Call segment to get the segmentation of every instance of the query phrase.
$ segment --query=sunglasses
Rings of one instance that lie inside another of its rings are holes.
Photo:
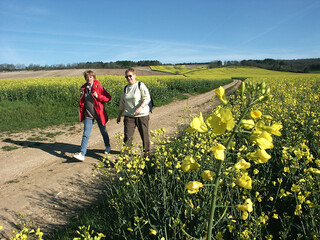
[[[129,75],[125,76],[125,78],[129,78],[130,76],[130,78],[134,76],[132,75]]]

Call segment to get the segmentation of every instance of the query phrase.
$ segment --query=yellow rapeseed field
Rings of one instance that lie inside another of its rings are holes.
[[[156,148],[152,156],[145,158],[129,150],[129,154],[120,154],[113,166],[106,155],[96,170],[108,177],[105,204],[85,220],[80,221],[83,226],[73,230],[84,235],[89,234],[90,227],[98,232],[97,238],[107,236],[112,239],[298,239],[320,239],[320,158],[320,103],[319,99],[320,75],[278,72],[255,68],[227,68],[203,69],[186,72],[184,67],[179,68],[167,67],[158,71],[171,71],[177,75],[171,76],[141,77],[140,80],[146,82],[152,90],[153,85],[166,89],[175,86],[175,89],[189,87],[195,82],[199,85],[207,81],[236,78],[246,79],[235,95],[226,98],[224,88],[216,87],[215,92],[221,104],[205,117],[202,113],[192,119],[190,125],[182,135],[173,138],[165,135],[165,129],[158,129],[150,133]],[[114,91],[121,91],[125,83],[123,79],[105,75],[101,81],[111,87],[114,83]],[[78,85],[76,78],[70,82],[65,86]],[[115,171],[119,174],[115,175],[108,174]]]

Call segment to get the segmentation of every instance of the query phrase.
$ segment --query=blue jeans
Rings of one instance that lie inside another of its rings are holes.
[[[82,140],[81,145],[81,149],[80,151],[82,155],[86,155],[88,142],[92,129],[94,121],[94,119],[85,118],[84,123],[84,128]],[[96,119],[102,136],[104,141],[105,147],[110,147],[109,135],[108,134],[105,126],[103,126],[100,120],[101,119]]]

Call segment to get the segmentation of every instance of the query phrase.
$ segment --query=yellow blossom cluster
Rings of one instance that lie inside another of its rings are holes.
[[[266,74],[259,76],[253,72],[258,69],[242,69],[254,84],[244,84],[235,97],[226,99],[221,88],[216,89],[215,94],[223,105],[216,108],[206,116],[201,113],[191,120],[190,127],[182,137],[174,140],[161,139],[152,161],[144,164],[169,175],[165,178],[157,173],[153,175],[149,172],[144,176],[150,178],[159,187],[156,194],[164,198],[172,192],[166,190],[161,194],[160,183],[172,186],[173,192],[177,199],[172,205],[184,202],[186,206],[179,208],[180,216],[174,215],[171,219],[185,219],[182,225],[180,221],[170,221],[170,228],[179,230],[189,237],[192,227],[188,228],[188,224],[194,224],[197,217],[205,219],[207,215],[208,222],[197,225],[197,229],[209,226],[209,220],[212,216],[215,238],[223,239],[227,231],[234,239],[253,239],[258,236],[267,239],[295,239],[294,231],[291,231],[293,225],[302,225],[306,228],[305,237],[316,239],[320,234],[317,226],[319,206],[319,180],[320,162],[318,153],[319,133],[319,114],[316,110],[318,95],[312,88],[318,89],[316,84],[316,76],[287,74],[278,73],[278,77],[270,71],[260,71]],[[222,74],[228,72],[236,76],[240,69],[215,69]],[[162,238],[160,227],[147,229]],[[272,92],[272,100],[265,104],[266,96]],[[194,235],[208,237],[208,230]],[[254,102],[243,116],[246,105]],[[179,187],[183,188],[184,194],[177,195]],[[215,207],[215,214],[210,215],[211,206]],[[153,136],[161,135],[163,131],[156,131]],[[260,81],[265,81],[270,88],[269,89]],[[254,95],[256,89],[260,93]],[[301,82],[302,87],[296,87]],[[163,145],[169,143],[168,148]],[[196,76],[195,72],[189,74]],[[308,216],[313,216],[314,221]],[[252,94],[246,94],[250,90]],[[161,201],[165,205],[171,205]]]

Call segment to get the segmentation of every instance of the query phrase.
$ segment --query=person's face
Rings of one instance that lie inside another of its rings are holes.
[[[133,72],[128,72],[125,77],[126,77],[127,80],[130,85],[132,85],[136,82],[135,77],[136,79],[136,74],[132,73]]]
[[[86,79],[86,80],[88,84],[92,84],[94,81],[94,76],[92,75],[88,76],[87,74]]]

